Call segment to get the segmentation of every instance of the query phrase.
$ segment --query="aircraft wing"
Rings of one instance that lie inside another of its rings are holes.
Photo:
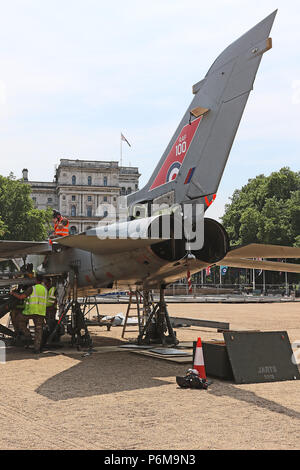
[[[4,278],[5,279],[0,279],[0,288],[3,287],[1,288],[5,287],[6,288],[10,286],[15,286],[19,284],[22,284],[22,286],[28,286],[36,284],[36,282],[37,282],[35,277],[31,278],[21,277],[15,277],[10,279]],[[1,314],[0,317],[1,319]]]
[[[226,258],[227,259],[239,257],[244,258],[300,258],[300,247],[293,247],[277,245],[261,244],[252,243],[252,244],[247,245],[233,249],[227,253]]]
[[[264,259],[257,260],[257,258],[291,258],[295,259],[300,258],[300,247],[292,247],[275,245],[255,244],[250,244],[245,246],[233,249],[227,253],[227,255],[219,262],[215,264],[220,265],[225,265],[231,267],[244,268],[275,271],[300,273],[300,264],[287,263],[279,261],[268,261]]]
[[[99,226],[88,230],[77,235],[73,235],[65,237],[57,238],[54,241],[62,245],[88,251],[97,254],[112,254],[136,250],[165,240],[159,236],[159,226],[164,218],[170,219],[168,215],[155,215],[151,217],[138,219],[130,221],[124,221],[118,222],[105,226]],[[151,232],[151,238],[148,237]]]
[[[1,261],[13,258],[21,258],[26,255],[37,254],[41,254],[46,253],[51,250],[49,243],[45,241],[38,242],[32,241],[16,241],[0,240],[0,261]]]
[[[136,250],[162,241],[162,239],[145,239],[141,238],[137,239],[127,238],[111,238],[101,239],[95,235],[89,235],[85,233],[69,236],[54,240],[64,246],[75,248],[91,252],[95,254],[112,254]]]

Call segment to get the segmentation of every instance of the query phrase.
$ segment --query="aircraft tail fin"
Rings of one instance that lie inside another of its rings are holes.
[[[211,66],[204,79],[194,85],[193,90],[194,97],[146,186],[128,197],[128,205],[133,206],[139,203],[151,202],[157,204],[167,203],[167,205],[196,202],[203,203],[206,208],[210,205],[215,196],[250,92],[263,54],[272,47],[272,41],[269,36],[277,11],[276,10],[224,50]]]

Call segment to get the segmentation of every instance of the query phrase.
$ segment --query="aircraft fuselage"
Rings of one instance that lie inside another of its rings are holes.
[[[135,287],[138,285],[146,287],[154,287],[161,283],[168,283],[172,282],[179,277],[185,277],[188,269],[192,272],[197,272],[210,264],[196,259],[190,261],[188,267],[186,258],[182,260],[165,260],[156,255],[150,246],[133,252],[126,252],[104,255],[93,254],[83,250],[70,248],[63,249],[59,252],[49,254],[45,268],[45,274],[54,275],[66,274],[71,271],[77,272],[78,288],[110,288],[118,286]]]

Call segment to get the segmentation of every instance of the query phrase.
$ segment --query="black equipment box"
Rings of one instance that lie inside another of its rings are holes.
[[[223,332],[224,342],[209,342],[203,341],[202,344],[206,373],[207,375],[229,380],[233,380],[238,384],[268,382],[300,379],[299,369],[292,359],[293,353],[287,332],[285,331],[268,332],[246,331],[227,331]],[[193,343],[194,355],[197,342]]]

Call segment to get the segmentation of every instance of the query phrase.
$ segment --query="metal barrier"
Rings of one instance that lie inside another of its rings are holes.
[[[300,297],[300,290],[295,290],[295,286],[291,284],[287,286],[284,284],[267,284],[264,286],[257,283],[254,290],[252,284],[204,284],[192,283],[192,295],[212,295],[225,294],[245,295],[245,296],[250,294],[258,296],[259,295],[276,295],[280,296],[293,295],[296,297]],[[187,283],[175,283],[167,286],[166,291],[165,290],[167,296],[185,295],[189,295],[189,287]],[[155,290],[152,292],[156,293],[159,291]]]

